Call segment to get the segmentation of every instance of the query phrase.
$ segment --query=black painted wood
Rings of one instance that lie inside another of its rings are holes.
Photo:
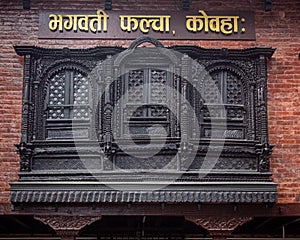
[[[277,202],[276,185],[271,182],[271,174],[269,170],[269,157],[273,146],[268,141],[267,108],[267,59],[272,56],[274,49],[268,48],[255,48],[239,50],[223,49],[206,49],[195,46],[173,46],[165,49],[164,53],[158,55],[155,49],[164,49],[162,43],[148,37],[139,39],[132,43],[129,50],[119,47],[97,47],[89,49],[47,49],[30,46],[15,46],[16,53],[25,57],[24,66],[22,132],[21,141],[17,146],[20,157],[20,181],[29,183],[24,185],[12,184],[12,199],[14,203],[28,201],[36,202],[40,193],[45,202],[52,202],[46,189],[35,195],[31,181],[62,181],[66,184],[70,181],[124,181],[129,183],[139,181],[161,182],[165,181],[192,182],[218,182],[216,196],[212,197],[213,192],[206,188],[203,198],[197,196],[202,193],[193,188],[189,194],[193,202]],[[215,157],[216,162],[211,170],[203,168],[208,149],[217,154],[221,146],[221,155]],[[221,188],[231,182],[254,183],[243,193],[232,184],[226,191]],[[220,93],[224,108],[220,110],[220,103],[206,80],[210,75]],[[133,115],[126,115],[130,108],[142,98],[142,106],[135,109]],[[138,48],[141,44],[148,42],[158,48],[147,48],[147,55],[142,55],[144,47]],[[149,128],[159,124],[160,128],[153,130],[154,141],[149,141]],[[167,201],[181,201],[183,193],[174,191],[175,196]],[[153,196],[149,198],[137,192],[142,201],[161,201]],[[194,108],[196,118],[192,117],[183,98]],[[53,185],[49,192],[59,195],[58,185]],[[217,131],[212,131],[212,115],[215,119]],[[147,158],[142,156],[149,151],[158,152]],[[174,107],[170,112],[165,105],[167,101]],[[228,125],[225,130],[220,123],[225,120]],[[129,124],[130,132],[126,132],[124,124]],[[195,157],[191,160],[189,154],[195,150]],[[165,142],[160,139],[163,134],[167,134]],[[88,194],[79,187],[80,195]],[[267,185],[266,190],[260,187],[262,183]],[[234,195],[233,200],[228,200],[230,193]],[[80,198],[74,198],[73,202],[81,202]],[[123,106],[118,106],[117,101],[123,101]],[[123,94],[134,91],[125,98]],[[168,88],[175,89],[175,95]],[[211,109],[215,109],[216,113],[212,114]],[[100,195],[102,190],[95,189]],[[139,70],[131,70],[138,66]],[[165,194],[161,199],[167,199]],[[224,140],[224,146],[220,145]]]

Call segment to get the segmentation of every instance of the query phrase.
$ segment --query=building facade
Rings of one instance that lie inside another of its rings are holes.
[[[0,134],[1,138],[0,207],[0,239],[175,239],[179,238],[215,239],[300,238],[300,233],[299,90],[300,82],[299,1],[208,1],[204,2],[192,1],[52,1],[1,1],[1,99],[2,118]],[[179,24],[188,30],[185,34]]]

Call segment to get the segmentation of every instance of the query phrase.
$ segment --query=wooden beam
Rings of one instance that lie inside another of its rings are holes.
[[[253,232],[257,232],[259,230],[264,226],[270,222],[275,218],[272,217],[267,219],[266,220],[261,222],[259,225],[254,228]]]
[[[27,229],[31,229],[31,227],[27,224],[20,220],[15,216],[8,216],[8,218],[17,224]]]
[[[30,10],[30,0],[23,0],[23,9],[26,10]]]
[[[300,203],[292,204],[277,204],[273,205],[261,204],[236,204],[236,208],[231,204],[201,204],[200,211],[197,203],[187,203],[165,204],[164,208],[161,208],[161,204],[157,203],[149,203],[145,204],[141,203],[132,203],[129,209],[127,204],[113,203],[89,204],[59,204],[55,205],[47,203],[41,203],[37,204],[15,205],[15,209],[14,214],[47,214],[51,213],[58,214],[66,214],[66,213],[75,215],[79,212],[84,215],[96,216],[101,215],[105,215],[116,216],[120,215],[135,216],[214,216],[217,214],[220,216],[229,216],[233,215],[238,216],[269,217],[300,216]]]
[[[112,0],[105,0],[105,4],[104,9],[107,10],[112,10]]]

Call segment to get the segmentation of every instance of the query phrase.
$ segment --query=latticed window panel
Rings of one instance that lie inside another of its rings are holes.
[[[86,75],[78,71],[66,71],[62,71],[56,74],[50,79],[49,83],[48,98],[47,115],[49,120],[58,119],[89,119],[89,84]]]
[[[150,74],[151,80],[151,94],[150,99],[151,97],[151,103],[161,103],[165,104],[167,100],[167,89],[166,85],[167,81],[167,72],[163,70],[151,70]]]
[[[244,123],[246,111],[244,100],[243,86],[240,78],[232,73],[228,71],[218,71],[211,74],[211,78],[204,83],[203,91],[204,105],[202,109],[202,114],[204,121],[202,129],[202,137],[214,137],[230,139],[241,139],[245,138],[245,127]],[[214,133],[211,130],[211,126],[209,126],[209,122],[213,119],[221,119],[226,120],[228,129],[226,130],[221,126],[215,125]]]
[[[227,88],[226,89],[227,94],[227,99],[226,103],[231,104],[243,104],[242,95],[243,90],[242,88],[242,84],[240,79],[229,72],[226,73],[227,76],[226,81]]]
[[[50,81],[49,94],[49,107],[48,118],[51,119],[63,119],[64,117],[64,110],[63,106],[65,101],[65,80],[66,76],[64,71],[60,73],[56,74],[52,77]]]
[[[127,119],[134,118],[154,118],[167,117],[168,110],[165,106],[167,99],[167,70],[143,69],[139,70],[130,70],[128,74],[125,88],[127,89],[127,100],[125,109]]]
[[[128,96],[128,102],[131,103],[137,103],[135,102],[143,103],[144,101],[144,71],[142,70],[130,70],[128,74],[128,84],[127,82],[128,88],[127,92]]]
[[[204,102],[207,104],[220,104],[221,102],[221,88],[220,90],[221,84],[220,86],[221,80],[221,75],[219,74],[213,74],[210,79],[207,79],[204,84],[203,94]]]
[[[224,117],[231,119],[239,119],[243,118],[244,110],[243,89],[241,80],[236,76],[230,72],[226,71],[219,71],[211,75],[211,79],[207,80],[204,84],[203,93],[204,102],[206,106],[210,106],[209,109],[205,108],[204,111],[204,117],[209,117],[209,115],[219,118]],[[226,108],[225,109],[225,113],[222,113],[222,109]]]
[[[155,135],[159,136],[169,134],[169,110],[167,107],[168,93],[167,89],[168,81],[170,81],[168,72],[166,70],[145,68],[146,69],[130,70],[125,77],[126,80],[124,85],[124,89],[128,96],[127,96],[123,111],[124,113],[124,124],[130,124],[130,133],[125,126],[123,132],[125,135],[130,134],[137,136],[143,136],[153,132],[153,124],[159,123],[165,125],[165,130],[160,133],[155,132]]]
[[[88,106],[89,102],[89,86],[88,82],[87,77],[80,73],[76,73],[74,76],[73,83],[73,96],[74,100],[73,117],[75,119],[85,119],[89,118]]]
[[[206,79],[204,86],[204,100],[206,104],[218,104],[222,103],[227,104],[243,104],[243,100],[242,96],[243,92],[242,83],[240,79],[235,75],[228,71],[221,71],[211,74],[211,79]]]

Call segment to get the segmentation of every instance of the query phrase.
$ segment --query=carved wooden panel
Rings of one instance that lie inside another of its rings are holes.
[[[237,227],[251,220],[253,218],[249,217],[201,217],[196,220],[196,223],[209,231],[216,230],[232,231]]]
[[[35,219],[40,221],[47,225],[48,225],[54,230],[55,230],[58,235],[63,236],[73,236],[77,235],[80,230],[86,226],[96,221],[101,219],[101,215],[100,217],[86,216],[65,216],[59,215],[55,216],[47,215],[37,215],[39,216],[34,216]]]
[[[234,229],[243,224],[253,219],[250,217],[231,217],[225,216],[227,217],[201,217],[195,220],[196,224],[200,225],[200,226],[209,231],[210,235],[217,239],[220,237],[220,239],[226,239],[225,237],[229,237],[234,230]],[[224,238],[221,237],[223,236]]]
[[[217,49],[205,49],[195,46],[175,46],[164,48],[156,39],[144,38],[133,42],[130,51],[146,41],[163,50],[163,54],[157,55],[154,48],[149,48],[149,55],[135,54],[120,47],[100,47],[89,49],[46,49],[29,46],[15,46],[17,54],[24,56],[24,75],[22,129],[21,141],[17,146],[20,157],[21,174],[20,180],[39,181],[74,180],[81,181],[94,179],[84,166],[78,159],[86,159],[94,165],[93,171],[106,180],[111,180],[106,171],[114,171],[114,180],[118,181],[128,176],[118,171],[118,167],[124,170],[141,169],[145,171],[160,170],[154,181],[163,181],[167,172],[180,173],[178,181],[247,181],[271,183],[271,175],[269,171],[269,158],[273,146],[268,141],[267,108],[267,60],[275,50],[270,48],[256,48],[239,50]],[[204,166],[206,154],[210,151],[217,158],[213,166],[206,172]],[[210,141],[225,141],[221,150],[216,146],[209,146]],[[156,153],[146,158],[141,157],[141,153],[148,153],[152,151]],[[206,173],[204,177],[197,174],[201,169]],[[76,149],[74,138],[77,145],[81,144],[80,153]],[[219,122],[226,121],[226,128]],[[130,61],[137,65],[133,68]],[[190,153],[195,152],[192,160]],[[138,178],[143,179],[142,173]],[[163,145],[158,149],[159,144]]]

